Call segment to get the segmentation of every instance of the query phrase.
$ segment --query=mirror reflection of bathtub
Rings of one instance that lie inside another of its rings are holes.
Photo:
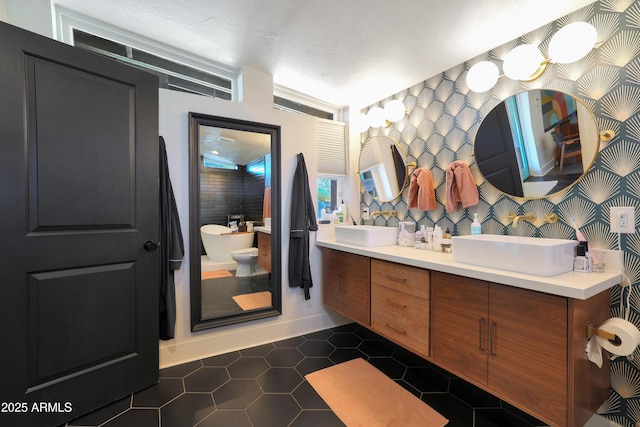
[[[255,232],[232,232],[231,228],[225,226],[213,224],[209,224],[201,227],[201,238],[206,254],[202,261],[202,271],[227,270],[236,270],[236,277],[244,277],[267,273],[257,266],[258,248],[253,246]]]

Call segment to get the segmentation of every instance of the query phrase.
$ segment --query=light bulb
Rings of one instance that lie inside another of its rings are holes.
[[[386,125],[386,120],[384,111],[381,107],[377,107],[377,106],[370,109],[367,113],[367,118],[371,127],[378,128]]]
[[[557,63],[567,64],[575,62],[587,55],[595,45],[597,40],[597,31],[592,25],[586,22],[575,22],[565,26],[556,33],[550,41],[548,50],[550,58]]]
[[[466,82],[469,89],[475,92],[485,92],[491,89],[496,83],[499,77],[499,71],[497,66],[493,63],[489,61],[481,61],[472,66],[468,72],[466,78]]]
[[[404,116],[406,112],[406,109],[403,103],[399,100],[391,100],[385,104],[384,109],[385,119],[391,122],[396,122],[401,120]]]
[[[516,47],[508,53],[503,62],[503,70],[506,76],[514,80],[520,80],[529,81],[538,77],[544,69],[541,66],[546,64],[543,56],[537,46],[530,44],[525,44]]]

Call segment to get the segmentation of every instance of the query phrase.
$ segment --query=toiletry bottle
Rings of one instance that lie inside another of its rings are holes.
[[[579,244],[576,248],[576,256],[574,259],[574,266],[573,270],[577,272],[589,272],[591,271],[589,258],[586,255],[586,246]]]
[[[436,225],[434,227],[433,235],[433,239],[432,250],[437,251],[441,251],[441,242],[443,238],[442,230],[440,226]]]
[[[426,245],[427,233],[424,225],[421,225],[421,230],[420,228],[421,234],[420,245],[420,249],[427,249]]]
[[[449,227],[447,227],[443,235],[443,239],[451,239],[451,233]]]
[[[429,227],[428,229],[427,227],[425,234],[423,238],[424,240],[424,249],[431,250],[433,249],[433,227]]]
[[[339,211],[341,211],[345,220],[348,218],[347,206],[346,205],[344,202],[344,200],[342,200],[340,205],[339,207]]]
[[[338,212],[339,223],[343,223],[344,221],[344,213],[341,211]]]
[[[474,235],[482,234],[481,225],[478,219],[478,214],[474,212],[474,219],[471,225],[471,234]]]
[[[415,248],[417,249],[421,249],[421,246],[423,237],[423,233],[422,229],[419,229],[414,232],[415,237]]]

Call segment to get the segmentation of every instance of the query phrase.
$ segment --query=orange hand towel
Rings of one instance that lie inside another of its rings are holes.
[[[409,188],[408,205],[409,208],[418,208],[422,210],[433,210],[437,207],[435,195],[435,191],[431,171],[426,168],[419,168],[413,171]]]
[[[453,161],[446,170],[446,187],[447,191],[446,210],[449,212],[455,211],[457,207],[457,203],[461,202],[464,208],[477,205],[479,201],[479,196],[477,187],[468,165],[464,162],[460,161]]]

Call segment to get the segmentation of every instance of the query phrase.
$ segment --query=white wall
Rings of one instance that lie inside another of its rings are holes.
[[[298,114],[274,110],[272,104],[272,78],[269,74],[243,67],[241,102],[231,102],[161,89],[159,115],[160,133],[166,141],[171,178],[182,225],[186,252],[182,268],[175,274],[177,311],[176,333],[175,339],[160,343],[160,366],[165,367],[209,356],[249,347],[331,327],[346,321],[341,317],[327,312],[322,305],[321,290],[320,252],[314,244],[316,233],[311,233],[312,244],[310,256],[314,286],[311,290],[311,299],[306,302],[300,289],[288,287],[288,236],[290,221],[291,188],[297,153],[303,152],[307,166],[312,194],[316,197],[315,185],[317,173],[316,124],[315,118]],[[192,333],[190,329],[189,259],[188,222],[189,217],[188,182],[188,154],[189,150],[188,129],[188,115],[189,111],[279,125],[282,131],[281,159],[282,173],[281,181],[282,211],[282,316]],[[262,92],[262,97],[253,96]]]
[[[240,102],[232,102],[161,89],[159,99],[159,132],[165,138],[172,182],[180,216],[186,252],[182,267],[175,275],[177,312],[176,333],[174,340],[160,342],[160,368],[164,367],[324,329],[346,322],[346,318],[327,312],[322,305],[320,257],[319,249],[315,247],[315,236],[312,232],[310,257],[314,286],[311,290],[311,300],[305,301],[301,289],[288,287],[288,235],[290,220],[290,191],[296,164],[296,154],[301,151],[305,157],[312,194],[316,197],[317,158],[315,118],[299,114],[279,111],[273,108],[273,77],[267,73],[246,67],[241,70],[237,96]],[[279,125],[282,129],[281,162],[282,238],[282,316],[192,333],[190,329],[189,249],[188,151],[188,112],[195,112]],[[0,19],[16,26],[53,38],[52,12],[50,0],[0,0]]]

